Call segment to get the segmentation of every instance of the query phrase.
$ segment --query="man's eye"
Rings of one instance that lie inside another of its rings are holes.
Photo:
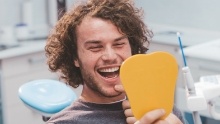
[[[117,47],[122,47],[125,43],[118,43],[116,44],[113,45]]]
[[[102,46],[94,46],[92,47],[91,47],[88,49],[94,52],[100,51],[102,48]]]

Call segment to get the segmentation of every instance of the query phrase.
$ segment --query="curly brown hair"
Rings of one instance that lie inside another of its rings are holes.
[[[62,74],[61,77],[65,82],[75,88],[82,84],[83,84],[81,73],[79,68],[74,65],[74,61],[78,58],[76,41],[77,43],[76,29],[77,25],[79,25],[86,16],[89,16],[99,18],[106,20],[110,20],[120,31],[127,35],[131,48],[133,54],[146,53],[149,42],[153,34],[150,30],[148,30],[142,19],[143,14],[141,9],[135,8],[132,3],[128,0],[89,0],[89,1],[82,3],[75,7],[71,10],[64,14],[64,15],[57,23],[54,29],[48,38],[47,43],[45,47],[46,55],[48,58],[47,62],[51,71],[55,72],[59,72]]]

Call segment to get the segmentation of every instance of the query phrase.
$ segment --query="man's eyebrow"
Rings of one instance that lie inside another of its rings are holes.
[[[98,44],[102,41],[96,40],[88,40],[90,41],[86,41],[85,44]]]
[[[125,38],[128,38],[126,37],[128,36],[124,35],[123,36],[115,39],[114,41],[119,41]]]
[[[99,40],[89,40],[84,43],[86,44],[98,44],[102,42]],[[124,35],[118,38],[114,39],[114,41],[119,41],[125,38],[128,38],[126,37],[128,36]]]

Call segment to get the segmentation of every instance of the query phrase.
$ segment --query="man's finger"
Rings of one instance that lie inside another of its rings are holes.
[[[117,92],[125,92],[125,91],[122,85],[120,84],[116,85],[114,86],[116,87],[114,87]]]
[[[128,100],[124,100],[122,103],[123,110],[128,109],[132,108],[130,106],[130,102]]]
[[[128,117],[133,117],[134,116],[131,109],[126,109],[124,112],[125,116]]]
[[[127,123],[130,124],[135,124],[133,123],[137,122],[136,118],[134,117],[127,117],[126,120]]]
[[[167,118],[165,120],[170,124],[184,124],[178,119],[180,118],[177,118],[174,114],[170,113],[172,114],[169,114]]]
[[[147,113],[139,120],[140,122],[140,124],[144,123],[143,124],[145,123],[143,122],[148,122],[145,124],[150,124],[156,121],[162,117],[165,113],[164,109],[155,109],[157,110],[153,110]]]

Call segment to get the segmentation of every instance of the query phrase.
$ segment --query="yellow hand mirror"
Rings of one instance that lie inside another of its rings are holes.
[[[155,52],[150,54],[140,54],[134,55],[125,60],[122,64],[120,70],[120,77],[128,98],[130,102],[132,111],[135,117],[139,119],[147,112],[152,110],[161,108],[165,109],[166,113],[161,119],[163,119],[172,112],[174,102],[174,98],[175,86],[177,78],[178,72],[178,65],[174,57],[170,54],[166,52]]]

